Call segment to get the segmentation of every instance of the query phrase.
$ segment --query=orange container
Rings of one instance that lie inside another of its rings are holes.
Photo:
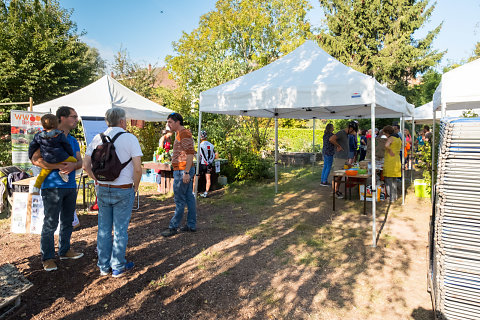
[[[356,176],[358,173],[358,171],[356,170],[346,170],[345,172],[347,176]]]

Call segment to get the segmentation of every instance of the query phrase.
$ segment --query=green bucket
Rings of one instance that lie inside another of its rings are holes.
[[[421,198],[426,198],[428,197],[427,190],[427,184],[425,180],[423,179],[416,179],[414,180],[415,196]]]

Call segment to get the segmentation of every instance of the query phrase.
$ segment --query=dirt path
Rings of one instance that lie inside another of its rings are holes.
[[[216,190],[211,197],[200,201],[198,233],[180,234],[168,239],[161,237],[160,232],[168,223],[174,208],[172,199],[160,201],[153,195],[142,196],[141,210],[133,214],[129,232],[128,259],[137,263],[134,271],[122,278],[99,277],[96,265],[96,214],[81,215],[81,228],[75,231],[72,238],[74,248],[85,253],[85,257],[77,261],[59,261],[59,271],[47,273],[42,270],[39,252],[39,236],[11,234],[7,222],[0,226],[0,261],[13,263],[35,286],[24,295],[22,307],[10,319],[329,319],[432,319],[430,299],[426,289],[426,251],[430,205],[428,200],[417,199],[409,194],[406,206],[379,204],[378,231],[381,227],[377,248],[371,248],[371,217],[360,215],[361,204],[339,200],[339,209],[332,213],[330,188],[317,187],[318,174],[299,173],[284,176],[279,196],[273,197],[271,185],[251,186],[225,192]]]

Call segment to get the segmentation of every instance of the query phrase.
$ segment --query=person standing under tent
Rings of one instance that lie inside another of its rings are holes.
[[[82,159],[78,141],[69,132],[78,126],[78,116],[76,112],[73,108],[66,106],[62,106],[57,109],[56,114],[58,121],[58,129],[62,131],[71,147],[77,162],[63,162],[59,164],[50,164],[41,157],[40,149],[34,152],[31,159],[32,163],[37,166],[46,169],[52,170],[50,174],[46,177],[41,186],[41,193],[44,209],[44,219],[41,234],[40,246],[41,250],[43,267],[45,271],[50,271],[57,270],[57,265],[55,261],[55,243],[54,234],[60,222],[59,239],[59,246],[58,253],[60,260],[81,258],[84,254],[73,251],[70,246],[76,202],[76,189],[75,170],[82,168]],[[64,181],[59,174],[59,172],[68,174],[68,181]]]
[[[142,151],[137,138],[132,134],[126,132],[127,121],[125,111],[117,106],[106,111],[105,117],[108,127],[104,134],[110,138],[113,142],[118,159],[124,166],[115,180],[98,182],[98,224],[97,242],[98,260],[97,265],[100,270],[100,276],[107,276],[112,269],[112,277],[120,277],[135,266],[133,262],[127,262],[125,257],[128,240],[128,228],[136,193],[138,189],[142,173],[141,163]],[[92,155],[96,148],[103,143],[99,133],[88,146],[86,151],[84,168],[88,175],[97,182],[92,170]]]
[[[345,129],[339,131],[334,135],[331,136],[329,140],[336,147],[336,151],[334,156],[333,167],[334,170],[343,170],[345,165],[348,161],[349,145],[349,135],[358,132],[358,123],[355,121],[350,121]],[[343,198],[343,194],[339,191],[339,187],[342,177],[337,177],[333,183],[333,187],[335,190],[336,197],[340,199]]]
[[[201,141],[200,146],[200,157],[199,161],[200,161],[198,177],[205,175],[206,182],[205,191],[199,196],[206,198],[210,189],[211,183],[211,174],[214,170],[213,165],[214,160],[216,156],[213,144],[207,141],[207,132],[202,130],[200,134]],[[194,181],[194,187],[198,183],[198,179],[196,174]]]
[[[332,167],[335,150],[335,146],[329,140],[333,135],[334,127],[332,123],[328,123],[326,127],[324,132],[323,139],[323,144],[322,153],[324,164],[321,177],[321,181],[320,186],[329,186],[328,177]]]
[[[412,163],[411,165],[412,159],[412,138],[408,129],[406,127],[404,130],[405,142],[405,146],[404,153],[406,161],[405,162],[405,169],[408,170],[408,168],[412,168]]]
[[[166,151],[164,152],[168,152],[171,150],[172,146],[172,141],[171,141],[173,134],[170,129],[168,125],[167,124],[165,128],[162,132],[162,136],[159,140],[159,147],[163,148]]]
[[[359,161],[361,161],[365,160],[367,151],[367,132],[366,130],[362,130],[361,132],[360,141],[360,152]]]
[[[165,128],[162,132],[162,136],[159,140],[159,147],[163,148],[166,153],[170,152],[172,148],[172,140],[173,134],[170,129],[168,125],[167,124]],[[162,191],[160,177],[162,173],[162,170],[158,170],[156,171],[157,175],[157,191],[160,192]]]
[[[430,132],[430,127],[428,125],[424,125],[423,132],[423,138],[424,142],[426,142],[431,143],[432,137],[432,132]]]
[[[356,132],[355,134],[351,134],[348,136],[349,140],[349,146],[348,163],[351,164],[355,163],[357,149]]]
[[[398,155],[402,147],[402,142],[400,138],[394,136],[394,128],[391,126],[386,126],[383,130],[384,135],[386,135],[387,139],[385,145],[385,149],[383,169],[383,175],[385,179],[386,189],[387,194],[390,198],[390,201],[396,201],[398,197],[397,192],[397,180],[401,175],[401,163]]]
[[[187,222],[180,230],[186,232],[196,232],[196,208],[195,197],[192,192],[193,188],[193,180],[195,173],[195,169],[193,166],[193,158],[195,153],[193,140],[191,132],[183,126],[183,118],[180,114],[173,112],[167,118],[167,123],[171,130],[176,132],[176,136],[173,147],[172,163],[173,169],[174,183],[173,187],[174,191],[175,212],[169,224],[169,228],[161,233],[163,237],[169,237],[178,233],[178,228],[184,214],[185,205],[188,207]]]

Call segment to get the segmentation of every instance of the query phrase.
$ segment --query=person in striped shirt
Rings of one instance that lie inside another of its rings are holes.
[[[178,113],[173,112],[167,118],[167,123],[170,129],[176,132],[176,136],[173,147],[172,161],[174,182],[173,186],[174,192],[174,201],[176,206],[174,215],[169,224],[169,228],[162,232],[163,237],[169,237],[178,233],[178,228],[180,223],[183,218],[185,206],[187,206],[188,211],[186,224],[180,230],[186,232],[196,232],[196,207],[194,194],[192,193],[193,187],[193,179],[195,175],[195,169],[193,166],[193,158],[195,153],[193,137],[190,131],[183,126],[183,117]]]

